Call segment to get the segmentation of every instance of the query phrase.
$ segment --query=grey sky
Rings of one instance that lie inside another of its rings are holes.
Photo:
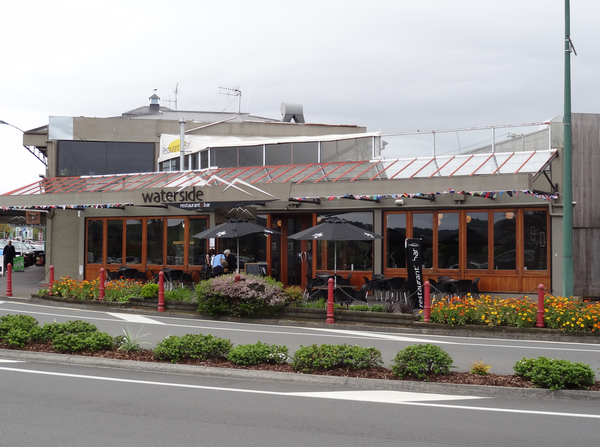
[[[238,86],[242,91],[242,111],[279,119],[281,102],[302,103],[307,122],[365,125],[369,131],[396,132],[445,129],[544,121],[563,114],[564,0],[458,0],[380,1],[330,0],[291,2],[265,0],[228,2],[108,0],[100,2],[60,0],[52,2],[34,0],[4,4],[0,30],[3,45],[0,91],[0,119],[26,130],[48,123],[48,116],[113,116],[145,104],[155,87],[163,105],[174,98],[173,89],[179,84],[178,109],[187,110],[235,111],[237,106],[220,93],[219,86]],[[598,87],[600,27],[596,23],[600,13],[599,0],[571,0],[571,34],[578,56],[572,56],[573,112],[600,112]],[[37,180],[44,166],[21,146],[21,133],[9,126],[0,126],[0,193]]]

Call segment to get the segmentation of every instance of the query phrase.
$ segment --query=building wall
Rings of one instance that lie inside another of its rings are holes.
[[[53,210],[47,220],[47,229],[46,264],[54,266],[54,271],[55,279],[66,276],[74,278],[80,278],[79,271],[79,267],[83,254],[82,248],[83,237],[80,231],[80,218],[78,218],[78,211],[72,210]]]
[[[573,144],[572,157],[573,203],[573,225],[574,295],[585,297],[600,297],[600,275],[596,274],[600,271],[600,151],[600,114],[572,114],[572,140]]]

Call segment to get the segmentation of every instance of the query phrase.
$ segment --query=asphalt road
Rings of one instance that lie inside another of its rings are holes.
[[[321,327],[303,327],[218,321],[166,316],[157,313],[153,315],[141,315],[132,313],[95,311],[43,305],[28,301],[3,301],[0,297],[0,315],[21,313],[34,316],[41,324],[55,321],[60,322],[77,319],[84,320],[97,325],[99,329],[114,335],[123,334],[124,328],[144,336],[142,340],[151,347],[170,335],[184,335],[188,333],[198,333],[209,334],[230,339],[235,344],[262,342],[287,346],[291,354],[302,345],[346,343],[377,347],[382,353],[385,364],[389,365],[398,351],[409,345],[420,343],[432,343],[441,347],[451,355],[458,371],[469,371],[472,361],[481,360],[493,366],[491,372],[499,374],[513,374],[514,363],[524,357],[531,358],[542,356],[586,363],[595,371],[600,371],[600,344],[522,340],[484,339],[469,337],[414,334],[401,334],[381,331],[349,330]]]
[[[0,446],[160,446],[342,446],[346,447],[385,446],[528,446],[563,447],[567,445],[596,446],[600,409],[597,402],[463,396],[354,389],[331,385],[248,380],[70,365],[32,361],[3,361],[0,354]]]

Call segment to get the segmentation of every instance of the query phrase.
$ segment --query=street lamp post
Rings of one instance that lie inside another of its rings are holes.
[[[46,166],[47,166],[47,157],[41,152],[34,147],[33,149],[29,147],[24,145],[24,147]],[[25,131],[14,125],[2,120],[0,120],[0,125],[7,125],[16,129],[25,134]]]

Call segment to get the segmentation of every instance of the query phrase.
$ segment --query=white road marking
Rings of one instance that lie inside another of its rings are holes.
[[[149,324],[164,325],[165,323],[158,321],[139,315],[135,314],[113,313],[107,312],[107,314],[115,317],[129,322],[136,323]]]
[[[282,392],[242,389],[161,382],[126,379],[40,371],[4,367],[0,367],[0,370],[13,372],[83,379],[157,386],[215,391],[269,395],[287,397],[299,397],[337,399],[389,404],[438,408],[457,409],[503,413],[524,414],[579,418],[600,419],[600,414],[553,412],[504,408],[482,407],[414,401],[413,393],[409,393],[394,391],[367,392],[363,391],[307,393]],[[478,398],[471,396],[455,396],[449,395],[443,397],[443,400],[474,399]],[[427,401],[428,393],[422,393],[420,401]],[[384,397],[385,392],[390,396]]]
[[[421,401],[433,401],[462,400],[481,399],[484,397],[456,395],[450,395],[394,391],[378,390],[371,390],[367,391],[346,391],[324,392],[312,392],[286,393],[286,395],[291,395],[301,397],[307,397],[333,399],[370,402],[383,403],[397,403]]]
[[[23,361],[8,359],[0,359],[0,363],[20,363]]]

